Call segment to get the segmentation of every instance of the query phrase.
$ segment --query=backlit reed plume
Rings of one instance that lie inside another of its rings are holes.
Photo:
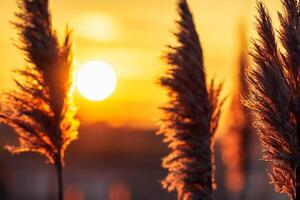
[[[272,22],[268,12],[262,3],[258,3],[257,31],[259,36],[253,43],[253,51],[252,55],[256,65],[248,75],[248,80],[250,93],[245,102],[248,108],[252,110],[255,118],[255,125],[259,133],[263,151],[263,159],[271,163],[272,169],[270,176],[277,192],[283,193],[287,193],[291,200],[300,200],[300,121],[300,37],[300,5],[298,0],[282,0],[284,11],[279,14],[279,19],[281,26],[279,33],[279,38],[277,42],[274,32]],[[281,48],[278,47],[278,41],[281,42]]]
[[[1,118],[2,122],[12,127],[17,133],[19,144],[18,146],[6,146],[11,153],[34,152],[44,155],[50,162],[56,166],[58,178],[58,190],[59,200],[63,199],[63,189],[62,170],[64,163],[64,157],[65,151],[70,142],[77,138],[77,128],[79,123],[75,118],[75,114],[76,110],[73,104],[71,96],[72,77],[71,76],[72,62],[70,32],[67,32],[62,45],[59,44],[55,31],[52,30],[51,19],[48,8],[48,0],[20,0],[18,3],[20,11],[16,13],[17,19],[14,24],[19,32],[21,43],[18,47],[25,53],[27,63],[25,67],[19,68],[15,71],[18,76],[15,80],[16,88],[4,93],[4,97],[1,108]]]
[[[245,30],[241,29],[241,34],[240,51],[238,69],[235,78],[235,86],[234,90],[232,94],[233,95],[229,110],[231,110],[226,117],[228,124],[224,135],[221,140],[221,147],[222,159],[225,166],[225,178],[227,188],[231,191],[238,192],[240,193],[240,199],[244,199],[245,197],[249,161],[249,142],[252,130],[250,114],[247,108],[243,105],[241,100],[241,96],[246,96],[248,90],[245,78],[245,73],[247,69],[248,65],[247,46],[247,42],[245,34]]]
[[[169,171],[166,178],[162,181],[163,187],[170,191],[177,190],[179,200],[204,200],[213,199],[214,181],[214,133],[217,127],[220,114],[220,108],[221,104],[218,100],[221,88],[220,86],[215,89],[213,80],[207,88],[206,82],[206,78],[204,70],[202,50],[191,12],[190,11],[186,0],[178,0],[178,11],[180,18],[177,22],[178,30],[175,34],[178,44],[177,46],[169,46],[166,56],[167,62],[170,66],[165,75],[160,80],[160,84],[168,90],[169,101],[167,105],[162,108],[165,114],[161,122],[161,128],[160,133],[165,135],[165,140],[171,150],[170,154],[164,158],[162,166]]]

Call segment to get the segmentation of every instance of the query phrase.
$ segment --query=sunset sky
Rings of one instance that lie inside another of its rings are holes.
[[[53,24],[61,37],[67,24],[74,31],[73,38],[75,49],[76,67],[93,60],[98,60],[106,62],[113,66],[116,72],[118,79],[117,89],[111,97],[103,101],[96,103],[88,101],[75,92],[77,104],[80,110],[80,116],[83,121],[88,122],[105,121],[114,126],[127,125],[139,127],[153,127],[159,117],[158,107],[162,105],[166,100],[165,92],[156,85],[156,80],[167,67],[160,58],[165,49],[165,45],[175,41],[170,31],[175,30],[174,20],[176,19],[176,0],[50,0],[50,6],[53,17]],[[225,93],[229,93],[233,85],[232,72],[236,65],[239,45],[239,28],[243,19],[248,29],[248,37],[254,36],[253,26],[255,10],[255,0],[189,0],[190,6],[193,12],[202,43],[204,51],[206,69],[209,77],[215,77],[219,81],[225,80]],[[0,89],[11,88],[13,75],[11,71],[13,68],[24,64],[22,53],[12,44],[18,41],[14,27],[8,22],[14,19],[14,13],[17,9],[16,0],[0,0],[0,43],[1,55],[0,64],[1,68],[0,79]],[[275,11],[280,5],[280,0],[265,0],[271,12],[275,17]]]

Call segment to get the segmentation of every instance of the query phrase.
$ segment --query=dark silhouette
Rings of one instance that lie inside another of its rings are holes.
[[[272,22],[269,14],[263,3],[259,2],[257,6],[259,14],[256,28],[260,38],[253,41],[253,49],[252,56],[256,66],[248,73],[247,77],[249,85],[249,94],[245,102],[246,106],[251,110],[254,116],[254,124],[258,131],[263,149],[263,159],[271,163],[272,169],[270,176],[277,192],[283,193],[287,193],[291,200],[300,200],[300,165],[299,161],[300,149],[300,70],[300,40],[299,36],[300,30],[300,5],[298,0],[283,0],[282,2],[284,9],[283,13],[279,13],[279,19],[281,26],[279,34],[279,41],[283,46],[279,49],[275,36]]]
[[[72,59],[71,50],[70,33],[68,30],[63,44],[59,45],[55,31],[52,30],[51,19],[48,8],[48,0],[23,0],[18,1],[20,10],[16,15],[18,19],[14,24],[19,32],[21,43],[18,47],[26,54],[27,66],[16,70],[17,75],[21,75],[20,79],[15,80],[16,88],[3,94],[2,108],[0,117],[2,122],[12,127],[18,135],[19,146],[7,146],[8,150],[13,153],[30,152],[36,152],[47,157],[48,161],[56,166],[58,181],[58,199],[63,200],[63,173],[64,157],[65,151],[70,142],[77,138],[77,132],[78,122],[75,118],[76,109],[73,104],[71,96],[71,75]]]
[[[217,127],[221,111],[220,110],[222,102],[218,102],[221,86],[214,88],[214,81],[207,87],[204,69],[202,50],[191,12],[190,11],[186,0],[180,0],[178,3],[178,11],[180,18],[177,22],[178,27],[178,31],[175,35],[179,46],[170,46],[166,55],[167,62],[170,66],[166,73],[160,80],[160,84],[167,89],[169,97],[169,103],[161,109],[166,113],[162,120],[160,133],[164,134],[165,138],[164,141],[168,143],[171,150],[170,154],[164,158],[162,166],[167,169],[169,173],[162,183],[164,187],[170,191],[177,190],[179,200],[206,200],[213,199],[213,191],[215,187],[214,174],[214,133]]]

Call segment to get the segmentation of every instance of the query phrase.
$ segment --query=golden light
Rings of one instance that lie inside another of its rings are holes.
[[[116,22],[111,16],[103,14],[92,14],[84,13],[76,17],[76,15],[73,20],[74,20],[73,24],[74,24],[76,32],[75,34],[78,34],[79,37],[84,38],[89,40],[104,41],[108,41],[113,40],[116,36],[118,32],[117,28],[117,24]]]
[[[99,61],[93,61],[84,65],[78,70],[76,78],[76,82],[79,93],[84,97],[92,101],[100,101],[105,99],[112,95],[116,87],[117,82],[117,78],[115,73],[113,69],[109,64]]]

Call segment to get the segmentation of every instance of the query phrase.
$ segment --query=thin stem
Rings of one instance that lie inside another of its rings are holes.
[[[183,194],[181,190],[178,190],[177,195],[177,200],[182,200],[184,198],[182,196]]]
[[[250,167],[251,158],[250,160],[251,154],[251,153],[249,149],[251,144],[251,138],[250,136],[251,132],[251,128],[250,130],[248,126],[243,132],[244,136],[243,140],[244,154],[245,158],[244,165],[244,185],[240,194],[239,200],[245,200],[247,199],[248,191],[250,183],[249,180]]]
[[[249,183],[248,176],[248,172],[244,172],[247,174],[245,174],[244,185],[242,191],[240,193],[239,200],[246,200],[247,198]]]
[[[58,197],[57,200],[63,200],[63,195],[64,191],[63,184],[63,169],[61,159],[58,159],[58,160],[55,165],[56,165],[57,179],[57,193]]]

